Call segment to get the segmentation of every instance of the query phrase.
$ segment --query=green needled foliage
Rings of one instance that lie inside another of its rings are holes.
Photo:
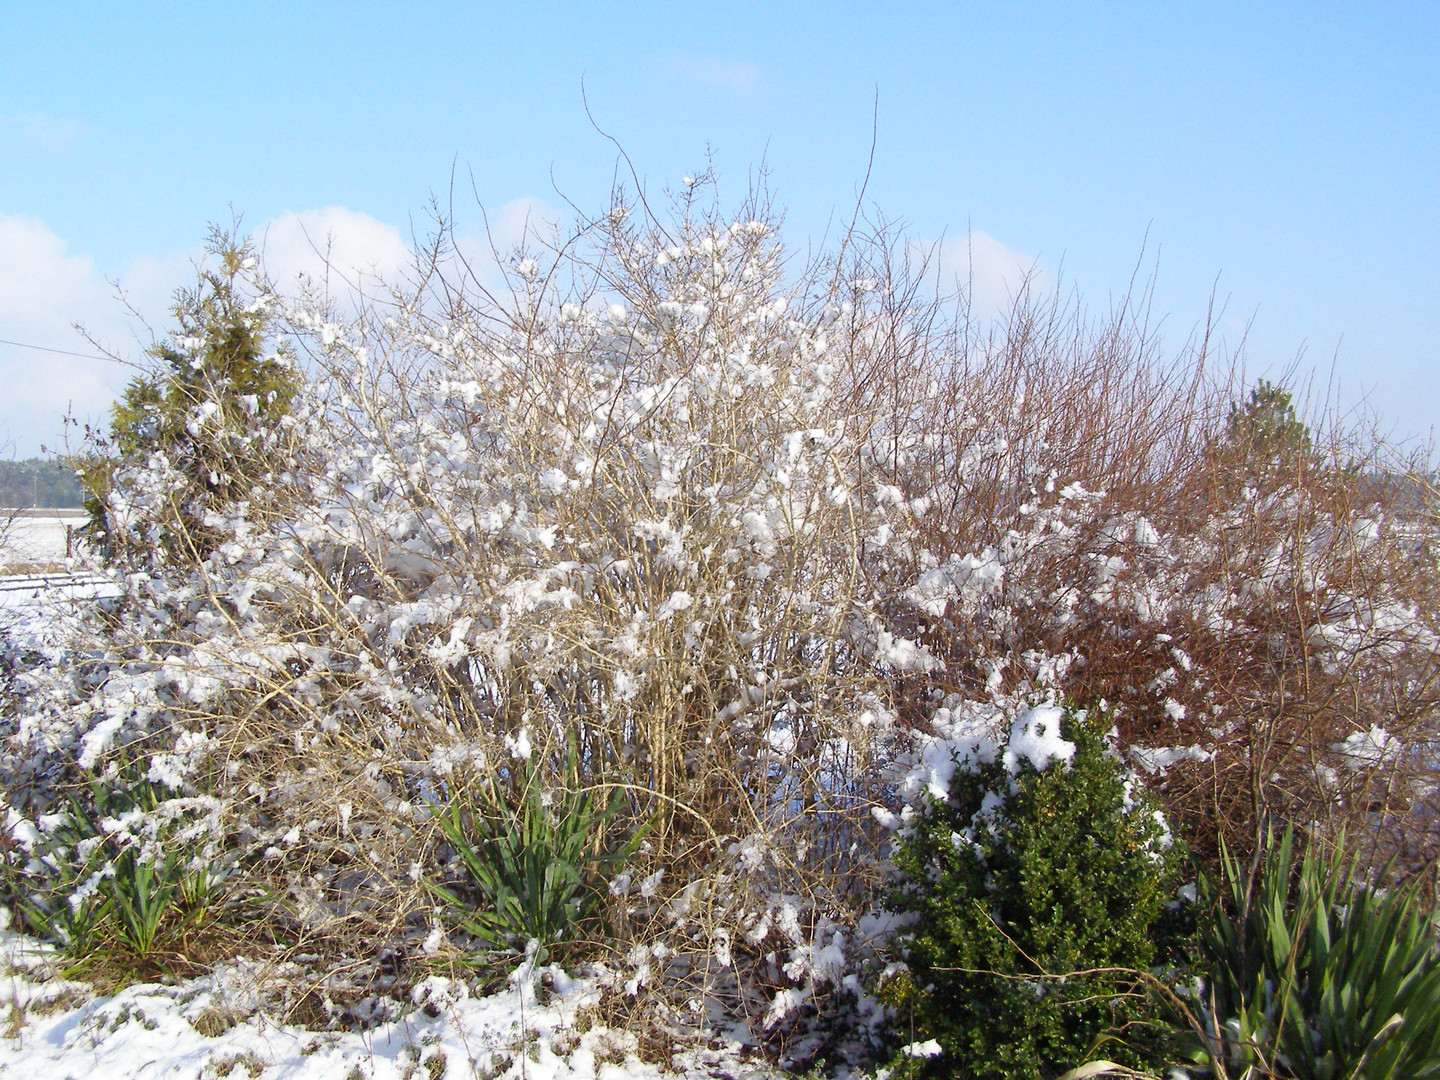
[[[1229,438],[1232,443],[1245,448],[1256,457],[1274,460],[1310,454],[1313,450],[1312,436],[1307,425],[1297,417],[1291,394],[1281,387],[1261,378],[1243,404],[1238,403],[1232,407],[1228,427]]]
[[[1295,833],[1289,826],[1281,835],[1267,828],[1262,850],[1247,867],[1227,849],[1222,852],[1220,880],[1201,877],[1202,900],[1209,908],[1201,924],[1201,945],[1211,979],[1200,1008],[1206,1030],[1194,1058],[1221,1073],[1254,1068],[1258,1073],[1310,1080],[1421,1078],[1440,1075],[1440,968],[1434,918],[1417,883],[1391,891],[1370,887],[1357,876],[1355,856],[1347,853],[1344,838],[1329,851],[1312,839],[1297,865]]]
[[[606,836],[625,801],[623,791],[613,790],[608,800],[582,784],[577,750],[572,742],[556,785],[546,786],[541,753],[514,761],[509,777],[487,777],[433,810],[442,833],[463,868],[476,901],[472,905],[456,889],[428,881],[428,889],[448,907],[458,927],[493,948],[524,948],[533,938],[543,949],[573,941],[585,923],[593,917],[604,887],[597,871],[633,856],[646,830],[638,830],[617,847]]]
[[[178,293],[173,311],[176,324],[169,338],[150,347],[148,369],[132,380],[114,406],[108,438],[92,432],[92,451],[79,460],[79,477],[87,493],[87,539],[109,561],[162,560],[195,564],[207,556],[217,540],[206,516],[242,501],[253,501],[255,485],[264,483],[275,459],[281,420],[290,413],[301,382],[293,364],[279,352],[268,352],[273,319],[267,301],[257,301],[245,286],[256,262],[250,245],[219,229],[212,230],[207,249],[212,263],[200,271],[195,289]],[[163,475],[166,504],[148,507],[149,526],[139,531],[132,527],[137,472]]]

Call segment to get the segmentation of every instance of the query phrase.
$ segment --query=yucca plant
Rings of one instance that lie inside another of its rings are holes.
[[[104,859],[98,848],[98,830],[76,796],[71,794],[58,815],[59,821],[47,834],[35,860],[18,859],[9,866],[7,889],[15,898],[16,910],[27,930],[60,946],[72,958],[83,957],[92,951],[109,907],[98,887]],[[81,886],[93,879],[95,887],[82,890]]]
[[[116,936],[138,956],[148,956],[155,950],[165,930],[176,931],[204,920],[209,907],[215,881],[207,869],[192,867],[188,852],[171,850],[163,854],[153,853],[147,858],[146,853],[131,847],[115,860],[115,874],[109,891]]]
[[[109,833],[102,823],[135,812],[154,812],[163,800],[162,793],[147,779],[132,777],[127,780],[93,780],[83,795],[72,792],[46,835],[42,855],[15,883],[19,909],[30,930],[61,944],[69,955],[80,960],[114,947],[131,959],[151,959],[167,938],[204,920],[211,909],[218,880],[208,867],[196,866],[190,846],[164,843],[165,836],[146,844],[123,832]]]
[[[452,888],[433,881],[426,886],[449,909],[458,927],[493,948],[522,948],[533,938],[544,949],[569,940],[593,914],[602,891],[598,869],[620,863],[634,854],[645,830],[637,830],[621,845],[612,844],[606,835],[624,803],[624,792],[613,788],[608,799],[581,784],[578,752],[572,741],[565,758],[558,786],[545,786],[540,753],[516,760],[508,777],[486,776],[466,792],[457,792],[435,813],[441,832],[462,866],[477,897],[472,905]]]
[[[1280,835],[1268,827],[1261,850],[1248,865],[1222,847],[1219,881],[1202,874],[1201,947],[1210,977],[1199,1012],[1204,1030],[1195,1059],[1223,1076],[1237,1068],[1254,1075],[1295,1077],[1304,1080],[1379,1080],[1440,1076],[1440,967],[1434,918],[1417,883],[1390,891],[1370,886],[1359,874],[1356,857],[1348,852],[1343,836],[1331,849],[1311,840],[1296,866],[1296,836],[1289,826]]]

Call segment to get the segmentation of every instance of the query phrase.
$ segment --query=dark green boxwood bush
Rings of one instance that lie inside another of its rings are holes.
[[[1156,803],[1137,788],[1121,762],[1109,751],[1097,717],[1073,708],[1041,707],[1017,719],[1008,747],[991,747],[959,759],[946,801],[930,796],[898,839],[895,860],[903,879],[891,906],[919,917],[899,941],[907,971],[882,983],[881,994],[896,1009],[896,1029],[907,1042],[938,1041],[941,1055],[899,1059],[910,1068],[922,1064],[938,1075],[982,1078],[1054,1075],[1096,1056],[1136,1064],[1163,1030],[1141,980],[1135,975],[1096,968],[1147,970],[1157,959],[1156,937],[1182,856]],[[1074,746],[1069,759],[1035,760],[1022,749],[1057,735]]]

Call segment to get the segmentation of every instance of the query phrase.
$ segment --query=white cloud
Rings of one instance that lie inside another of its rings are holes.
[[[264,269],[281,292],[293,293],[303,275],[336,299],[356,299],[355,294],[373,295],[380,291],[380,283],[399,284],[414,262],[410,247],[397,228],[364,213],[336,205],[320,209],[284,213],[255,231],[254,238]]]
[[[486,231],[468,232],[454,237],[455,254],[464,261],[464,267],[450,266],[446,272],[462,275],[498,296],[506,291],[506,279],[500,268],[500,261],[509,261],[517,250],[544,252],[558,246],[561,214],[538,197],[524,196],[504,204],[497,212],[486,216]]]
[[[758,66],[749,62],[726,62],[711,58],[684,56],[675,56],[667,59],[663,65],[664,72],[672,76],[679,76],[690,81],[704,85],[742,94],[750,94],[761,87],[761,75]]]
[[[96,349],[72,327],[80,322],[111,349],[133,339],[126,334],[126,318],[110,284],[103,279],[88,256],[69,254],[66,242],[35,217],[0,214],[0,338],[79,353],[95,353]],[[0,413],[0,439],[14,443],[13,452],[23,457],[38,453],[40,445],[59,446],[63,417],[71,409],[80,420],[102,420],[115,391],[126,381],[126,369],[110,361],[0,345],[0,379],[5,380],[4,409]]]
[[[553,243],[561,218],[560,214],[541,199],[531,196],[524,196],[506,203],[490,224],[491,239],[496,249],[503,255],[517,246],[525,246],[533,242]]]
[[[128,360],[140,360],[153,332],[161,337],[171,326],[170,306],[176,288],[193,284],[199,249],[136,257],[119,273],[118,287],[140,318],[135,320],[89,256],[70,252],[67,242],[36,217],[0,214],[0,339],[90,355],[98,350],[73,327],[81,324],[103,349]],[[358,300],[356,289],[373,296],[380,292],[379,280],[401,285],[414,260],[410,247],[397,228],[359,211],[333,206],[279,215],[252,234],[266,270],[281,291],[296,292],[299,274],[307,275],[345,308]],[[105,423],[111,403],[133,374],[128,366],[96,356],[75,356],[0,343],[0,452],[25,458],[61,444],[64,415],[72,414],[83,423]],[[490,220],[490,236],[460,237],[455,241],[486,288],[504,287],[491,248],[503,259],[521,242],[553,243],[561,215],[538,198],[524,197],[505,204]]]
[[[911,250],[912,258],[927,262],[928,274],[936,278],[943,289],[961,288],[970,294],[972,314],[980,318],[993,318],[1005,314],[1024,290],[1028,289],[1032,294],[1047,288],[1048,274],[1035,257],[1011,248],[984,232],[973,231],[965,236],[952,238],[936,243],[916,243]]]
[[[189,251],[175,251],[162,255],[144,255],[133,260],[119,276],[119,287],[126,303],[142,317],[143,325],[127,327],[127,333],[133,339],[137,333],[143,345],[148,345],[152,336],[160,337],[169,329],[176,290],[194,284],[196,263],[202,261],[203,253],[199,248]]]
[[[194,283],[194,265],[202,255],[198,249],[135,257],[118,276],[119,291],[140,319],[135,318],[89,256],[71,253],[65,240],[38,218],[0,214],[0,339],[75,353],[96,354],[98,349],[74,328],[81,324],[102,350],[129,360],[141,360],[153,333],[161,337],[171,326],[170,308],[175,289]],[[111,403],[134,373],[127,365],[95,356],[78,356],[0,344],[0,378],[5,388],[0,414],[0,451],[25,458],[62,443],[64,415],[70,414],[82,423],[105,424]],[[341,206],[280,215],[257,231],[254,238],[276,283],[294,291],[298,274],[305,273],[322,285],[327,281],[326,252],[330,259],[329,286],[336,299],[355,299],[351,288],[362,283],[366,292],[375,293],[375,275],[396,281],[411,264],[410,250],[395,227]]]

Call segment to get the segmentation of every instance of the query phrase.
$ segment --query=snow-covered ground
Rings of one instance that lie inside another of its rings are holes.
[[[0,573],[14,569],[40,567],[53,568],[63,564],[73,545],[73,530],[86,522],[84,511],[71,509],[17,511],[0,509]]]
[[[23,648],[42,649],[59,646],[65,636],[69,622],[96,598],[119,595],[119,585],[103,575],[91,572],[0,575],[0,631],[7,635],[12,643]]]
[[[69,616],[95,598],[118,595],[118,586],[102,574],[88,570],[76,549],[73,531],[86,521],[85,512],[73,509],[37,510],[0,510],[0,626],[15,642],[35,646],[57,637]]]
[[[65,1080],[76,1077],[242,1077],[293,1080],[429,1080],[481,1077],[491,1080],[647,1080],[673,1076],[759,1080],[776,1074],[760,1062],[746,1060],[738,1043],[679,1054],[668,1069],[640,1060],[636,1036],[593,1022],[600,993],[596,980],[573,980],[557,968],[520,964],[501,993],[474,999],[462,983],[434,976],[417,986],[409,1002],[374,999],[374,1024],[364,1031],[312,1031],[275,1020],[282,999],[297,988],[294,969],[238,959],[201,978],[175,985],[135,984],[111,996],[98,996],[85,984],[64,978],[52,949],[29,938],[6,933],[0,937],[0,1074],[35,1080]]]

